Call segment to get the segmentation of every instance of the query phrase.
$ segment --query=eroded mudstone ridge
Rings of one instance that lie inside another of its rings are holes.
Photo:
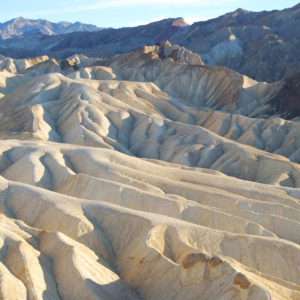
[[[271,84],[256,81],[226,68],[203,66],[197,55],[166,42],[155,46],[146,46],[133,52],[108,59],[100,59],[77,55],[61,60],[44,56],[29,60],[0,57],[0,299],[45,299],[49,300],[70,299],[148,299],[152,300],[177,299],[300,300],[300,288],[300,185],[300,126],[297,119],[286,120],[280,113],[273,115],[269,102],[287,87],[282,81]]]

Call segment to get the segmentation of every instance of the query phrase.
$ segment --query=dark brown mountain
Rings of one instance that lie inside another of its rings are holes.
[[[288,76],[298,71],[300,66],[300,54],[299,50],[300,42],[300,4],[294,7],[280,11],[251,12],[239,9],[232,13],[227,14],[218,18],[203,22],[194,23],[189,29],[187,34],[176,37],[172,42],[179,43],[189,49],[199,54],[207,65],[221,65],[226,66],[257,80],[272,82]]]
[[[159,41],[175,38],[177,34],[182,34],[188,30],[189,26],[182,18],[170,19],[172,18],[140,26],[117,29],[108,28],[97,32],[79,32],[67,34],[54,35],[50,36],[42,33],[24,38],[16,38],[0,42],[0,53],[6,56],[12,56],[17,58],[21,58],[31,56],[36,56],[42,54],[46,54],[60,58],[67,57],[76,53],[81,53],[98,57],[109,57],[121,53],[126,53],[144,45],[152,45]]]

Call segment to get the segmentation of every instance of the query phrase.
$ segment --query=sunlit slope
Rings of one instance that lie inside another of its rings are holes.
[[[106,61],[77,56],[61,61],[42,59],[30,63],[25,61],[21,70],[18,61],[10,60],[9,67],[2,67],[0,112],[0,299],[241,299],[300,299],[300,207],[299,124],[296,119],[290,121],[268,114],[269,99],[281,89],[282,83],[269,84],[259,83],[227,69],[190,65],[159,57],[159,47],[154,46]]]

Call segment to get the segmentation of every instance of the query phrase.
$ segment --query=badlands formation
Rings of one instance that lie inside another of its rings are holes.
[[[281,299],[300,300],[300,124],[297,118],[284,119],[287,113],[281,106],[276,111],[270,106],[286,87],[284,82],[269,84],[255,81],[223,67],[205,67],[200,57],[181,47],[166,42],[105,60],[76,55],[60,62],[45,56],[32,59],[13,59],[1,57],[0,64],[0,299],[202,299],[206,300],[223,299]]]

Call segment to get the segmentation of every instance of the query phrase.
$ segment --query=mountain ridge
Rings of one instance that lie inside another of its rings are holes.
[[[16,37],[21,38],[25,34],[37,32],[47,35],[65,34],[70,32],[83,31],[88,32],[93,31],[97,31],[103,29],[94,25],[77,22],[74,23],[63,21],[56,23],[43,19],[29,19],[22,17],[17,17],[2,23],[0,23],[0,39],[4,40],[11,39]]]
[[[117,29],[111,28],[105,28],[101,30],[89,32],[74,32],[61,34],[49,35],[39,32],[0,41],[0,53],[6,56],[11,56],[16,58],[33,57],[43,55],[59,58],[65,58],[77,53],[95,57],[107,58],[117,54],[127,53],[145,45],[153,45],[160,41],[168,40],[173,44],[178,44],[198,54],[207,65],[222,65],[228,67],[259,81],[273,82],[297,73],[300,66],[300,57],[299,53],[300,41],[299,31],[300,25],[300,5],[291,8],[280,10],[253,12],[242,9],[238,9],[234,11],[210,20],[197,22],[189,25],[181,18],[170,18],[140,26],[132,27],[125,27]]]

